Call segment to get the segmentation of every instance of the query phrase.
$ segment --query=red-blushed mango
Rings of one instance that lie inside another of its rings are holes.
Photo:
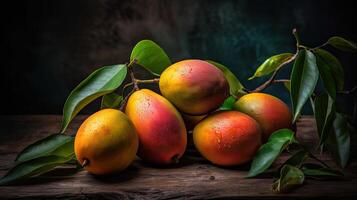
[[[183,154],[186,148],[187,142],[187,135],[185,126],[182,118],[180,114],[172,104],[166,99],[160,95],[148,89],[142,89],[133,93],[128,100],[126,108],[126,113],[133,123],[137,131],[139,138],[139,145],[138,156],[144,160],[156,164],[165,164],[176,163]]]
[[[243,96],[235,102],[233,108],[238,111],[245,113],[252,117],[258,122],[262,129],[263,133],[263,142],[265,142],[274,131],[284,128],[291,128],[292,124],[292,116],[290,111],[287,105],[282,101],[276,97],[268,94],[262,93],[251,93]]]
[[[85,162],[85,168],[88,172],[99,175],[103,174],[107,174],[120,171],[126,168],[135,158],[138,147],[138,138],[134,126],[128,117],[121,111],[113,109],[103,109],[93,114],[86,119],[79,128],[75,138],[74,149],[78,161],[82,166]]]
[[[218,108],[229,95],[229,85],[222,72],[217,68],[208,62],[200,60],[185,60],[173,64],[163,71],[160,77],[159,85],[162,95],[170,101],[181,111],[187,114],[194,115],[202,115]]]
[[[223,111],[212,114],[203,120],[194,128],[193,137],[195,146],[200,153],[208,160],[215,164],[223,166],[229,166],[242,164],[251,160],[254,156],[261,144],[261,131],[258,123],[251,117],[243,113],[236,111]]]

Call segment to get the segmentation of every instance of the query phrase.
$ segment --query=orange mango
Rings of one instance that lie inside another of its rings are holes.
[[[251,117],[243,113],[235,111],[224,111],[215,113],[207,117],[203,120],[194,128],[193,135],[194,144],[197,149],[202,155],[204,157],[213,163],[222,166],[229,166],[242,164],[251,160],[254,156],[261,144],[261,131],[258,123]]]
[[[291,128],[292,124],[292,116],[290,111],[287,105],[282,101],[276,97],[268,94],[262,93],[251,93],[243,96],[235,102],[233,108],[238,111],[245,113],[254,118],[258,122],[262,129],[263,133],[263,142],[265,142],[274,131],[284,128]]]
[[[88,172],[95,174],[107,174],[121,171],[130,165],[135,158],[138,147],[138,138],[134,126],[127,116],[119,110],[111,109],[103,109],[89,116],[81,125],[75,137],[74,149],[78,161],[81,165],[86,161],[85,168]]]

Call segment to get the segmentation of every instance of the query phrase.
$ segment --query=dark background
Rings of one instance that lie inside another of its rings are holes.
[[[222,63],[230,68],[248,88],[253,89],[265,79],[247,81],[259,64],[272,55],[285,52],[294,52],[295,42],[291,32],[292,28],[297,27],[300,33],[302,42],[308,46],[314,46],[324,43],[330,36],[339,35],[357,42],[356,22],[357,14],[353,1],[292,1],[222,0],[218,1],[194,0],[157,1],[153,0],[124,1],[106,0],[83,0],[69,1],[29,0],[2,3],[1,14],[2,39],[1,44],[2,53],[1,68],[2,105],[1,114],[60,114],[67,95],[78,83],[99,66],[127,62],[132,47],[142,39],[152,39],[164,48],[173,61],[189,58],[211,59]],[[356,54],[348,53],[340,53],[331,49],[341,61],[345,69],[347,90],[357,83],[353,69],[357,67]],[[289,97],[283,86],[278,85],[265,90],[290,103]],[[91,112],[99,106],[92,105],[84,111]],[[289,67],[279,76],[286,77],[289,73]]]

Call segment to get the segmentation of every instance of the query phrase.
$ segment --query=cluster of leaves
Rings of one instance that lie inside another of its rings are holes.
[[[71,136],[63,134],[53,134],[32,144],[28,146],[23,150],[19,153],[15,160],[15,166],[6,174],[0,179],[0,185],[8,184],[16,181],[22,179],[45,173],[60,165],[76,165],[76,161],[73,148],[74,144],[74,138]]]
[[[344,77],[343,69],[339,61],[336,57],[326,50],[321,48],[330,45],[340,50],[350,52],[357,52],[357,44],[340,37],[332,37],[324,44],[315,48],[311,48],[301,45],[296,32],[294,32],[297,40],[297,51],[295,54],[289,53],[285,53],[273,56],[267,59],[262,65],[258,67],[255,73],[250,79],[273,74],[264,86],[267,86],[275,81],[284,83],[290,93],[292,105],[293,117],[294,124],[299,117],[303,106],[310,100],[316,121],[319,139],[319,147],[323,150],[327,150],[341,168],[345,167],[348,161],[350,148],[350,133],[352,124],[348,119],[347,115],[338,111],[336,101],[339,92],[343,93]],[[292,188],[303,184],[305,177],[320,178],[333,178],[344,175],[340,171],[332,169],[327,165],[318,159],[311,153],[294,139],[294,134],[291,130],[283,129],[273,133],[266,144],[262,145],[253,161],[248,177],[254,177],[266,171],[278,157],[282,151],[293,145],[297,145],[300,149],[287,160],[280,168],[280,177],[277,181],[273,183],[273,190],[279,192],[284,192]],[[294,60],[291,73],[290,79],[280,81],[274,80],[277,73],[281,68]],[[321,80],[324,90],[318,94],[316,88],[319,80]],[[305,163],[308,159],[317,161],[319,164]]]
[[[163,49],[154,42],[149,40],[142,40],[134,46],[130,56],[129,63],[125,64],[119,64],[101,67],[92,73],[77,86],[73,90],[68,97],[64,105],[63,112],[63,118],[60,133],[51,135],[30,145],[20,152],[15,161],[14,167],[0,180],[0,185],[10,184],[14,182],[48,172],[56,167],[69,164],[75,166],[77,164],[74,153],[74,137],[65,134],[70,123],[83,108],[98,98],[102,98],[100,109],[109,108],[119,109],[125,102],[124,93],[126,88],[134,84],[128,83],[123,86],[121,94],[116,92],[120,86],[122,86],[130,68],[134,66],[142,67],[155,76],[160,76],[163,70],[171,65],[171,61]],[[231,94],[236,96],[242,93],[243,86],[230,70],[226,67],[214,61],[207,61],[214,65],[222,71],[229,82]]]

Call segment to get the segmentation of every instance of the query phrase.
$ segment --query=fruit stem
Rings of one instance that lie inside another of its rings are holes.
[[[83,168],[89,165],[89,160],[85,158],[83,161],[83,163],[81,165]]]
[[[179,162],[179,155],[177,154],[175,155],[170,159],[172,160],[174,164],[178,164]]]

